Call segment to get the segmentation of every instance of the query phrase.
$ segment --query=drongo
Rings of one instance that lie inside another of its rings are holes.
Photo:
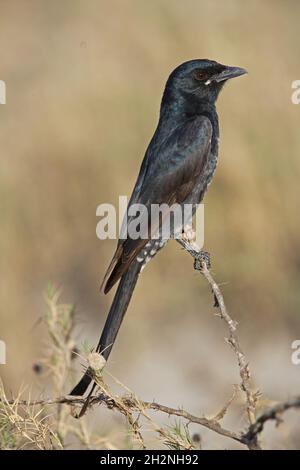
[[[226,81],[246,73],[245,68],[226,66],[214,61],[205,59],[189,60],[175,68],[167,80],[162,99],[158,125],[147,149],[129,202],[127,210],[134,204],[142,204],[147,210],[154,204],[180,205],[191,204],[195,207],[201,202],[216,168],[218,156],[219,132],[218,117],[216,109],[216,100]],[[103,281],[103,289],[106,294],[119,280],[118,287],[96,350],[107,360],[110,353],[129,303],[139,275],[145,265],[165,244],[167,240],[159,236],[163,223],[162,219],[157,226],[148,222],[149,232],[147,237],[134,238],[130,237],[119,239],[117,248]],[[89,368],[80,381],[72,391],[70,395],[83,395],[93,380],[93,373]],[[94,389],[94,384],[89,397]]]

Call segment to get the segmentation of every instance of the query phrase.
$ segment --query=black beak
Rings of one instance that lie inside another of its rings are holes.
[[[214,81],[219,82],[220,82],[237,77],[248,73],[245,69],[238,67],[236,67],[226,66],[223,71],[218,74],[214,77],[213,78]]]

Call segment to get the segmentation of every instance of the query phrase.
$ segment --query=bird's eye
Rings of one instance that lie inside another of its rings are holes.
[[[204,72],[200,70],[196,70],[194,74],[194,78],[197,80],[203,80],[207,78],[207,74]]]

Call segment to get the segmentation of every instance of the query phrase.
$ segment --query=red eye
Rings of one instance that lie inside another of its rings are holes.
[[[200,70],[196,70],[194,74],[194,78],[197,80],[204,80],[207,76],[208,75],[204,72]]]

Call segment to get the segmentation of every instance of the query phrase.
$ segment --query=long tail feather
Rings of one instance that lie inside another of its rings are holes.
[[[123,319],[126,312],[136,284],[141,268],[141,264],[136,261],[134,261],[131,265],[126,273],[122,276],[114,298],[99,342],[96,351],[101,353],[107,361],[108,359]],[[71,392],[70,395],[79,396],[84,394],[92,381],[91,371],[87,370],[80,381]]]

